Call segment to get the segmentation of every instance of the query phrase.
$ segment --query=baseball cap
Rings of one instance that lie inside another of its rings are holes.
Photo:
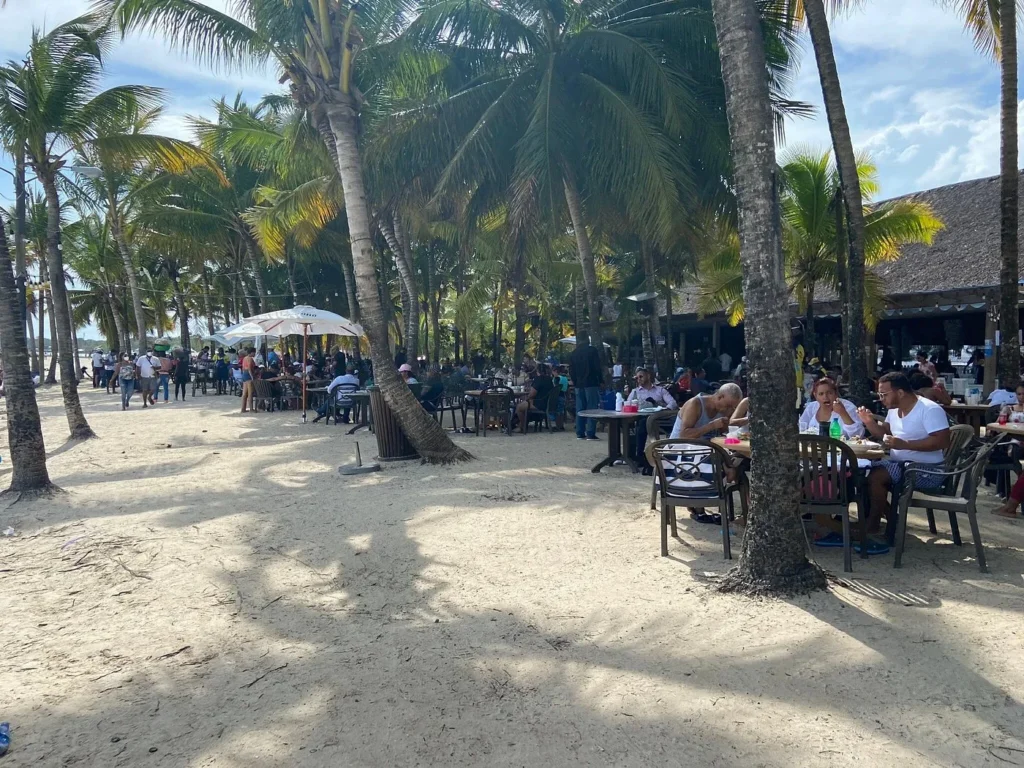
[[[400,373],[401,372],[412,372],[413,370],[410,364],[405,363],[407,364],[402,364],[399,368]]]

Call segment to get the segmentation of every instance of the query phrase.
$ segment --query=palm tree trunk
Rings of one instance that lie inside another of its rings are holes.
[[[45,383],[49,384],[53,384],[57,383],[56,372],[59,356],[60,346],[60,341],[57,331],[57,322],[54,307],[54,297],[51,289],[49,300],[48,318],[50,337],[51,355]]]
[[[999,324],[1001,336],[997,360],[999,381],[1005,386],[1017,380],[1020,374],[1018,295],[1019,266],[1018,259],[1019,172],[1018,167],[1018,95],[1016,5],[1015,0],[1001,0],[999,8],[1000,18],[1001,94],[1001,152],[1000,156],[1001,176],[1000,211],[1001,255],[999,306]]]
[[[641,329],[642,348],[644,359],[644,366],[653,372],[654,366],[654,353],[651,335],[649,318],[642,318]]]
[[[116,301],[110,293],[108,288],[107,301],[115,325],[118,342],[120,344],[122,339],[126,338],[127,332],[121,312],[121,310]]]
[[[26,324],[28,335],[28,342],[30,357],[30,370],[41,373],[37,351],[34,318],[31,314],[27,314],[28,321]],[[34,306],[38,306],[37,302],[33,301]]]
[[[355,105],[347,94],[334,94],[343,101],[326,104],[331,129],[336,145],[339,172],[343,186],[356,289],[364,327],[369,340],[376,384],[398,420],[407,437],[423,459],[431,463],[449,463],[471,459],[470,454],[454,444],[438,422],[425,411],[399,376],[391,359],[386,326],[379,297],[370,229],[370,222],[357,139],[357,114]]]
[[[252,272],[258,296],[259,311],[262,313],[267,311],[266,299],[267,293],[263,279],[262,270],[262,265],[258,253],[257,247],[246,231],[243,235],[243,239],[246,250],[248,264]]]
[[[381,224],[381,230],[393,254],[400,281],[400,291],[405,329],[404,334],[407,354],[410,359],[415,359],[418,354],[418,344],[419,310],[417,298],[418,293],[415,282],[410,246],[398,214],[396,213],[393,220],[393,226]]]
[[[12,268],[6,232],[0,221],[0,359],[3,365],[9,448],[13,470],[10,487],[5,493],[45,492],[53,489],[47,472],[45,449],[41,429],[41,423],[30,369],[18,289]]]
[[[653,363],[656,368],[663,369],[663,364],[661,352],[657,346],[657,338],[661,335],[660,320],[657,312],[656,301],[651,301],[652,309],[650,317],[650,342],[653,347],[650,360],[645,360],[645,364],[649,365]],[[653,248],[643,243],[641,247],[643,257],[646,288],[647,292],[657,293],[654,254]]]
[[[292,296],[294,307],[300,304],[294,272],[294,259],[290,250],[286,250],[286,264],[289,289]],[[209,333],[213,333],[212,329]]]
[[[38,365],[37,372],[42,382],[44,376],[45,358],[44,324],[46,315],[45,304],[45,290],[40,286],[38,290],[37,303],[38,325]],[[42,267],[40,273],[41,277],[40,282],[43,282],[42,273]]]
[[[539,335],[537,355],[538,360],[546,359],[549,346],[550,346],[550,324],[547,316],[543,312],[543,307],[541,307],[542,313],[539,320]]]
[[[582,268],[587,296],[589,328],[591,345],[595,347],[603,361],[604,357],[603,337],[600,325],[600,304],[598,298],[598,288],[595,263],[578,190],[573,182],[566,178],[564,182],[565,195],[578,248],[578,253]],[[575,332],[579,333],[579,327]]]
[[[72,342],[74,353],[73,357],[74,361],[74,369],[77,383],[78,377],[82,367],[79,355],[79,347],[77,339],[77,328],[73,318],[73,311],[71,303],[70,294],[67,294],[67,304],[69,317],[71,320],[70,325]]]
[[[746,321],[745,326],[750,372],[751,448],[750,505],[739,565],[724,578],[723,589],[764,594],[793,592],[826,587],[824,574],[806,561],[804,533],[798,507],[796,440],[797,426],[792,409],[795,380],[789,338],[788,296],[781,243],[773,120],[763,37],[755,0],[713,0],[713,9],[725,85],[739,223]]]
[[[190,343],[191,345],[188,311],[184,296],[180,287],[179,281],[176,276],[173,280],[174,294],[177,309],[181,335],[182,346],[186,354],[190,354],[191,350]]]
[[[138,351],[143,352],[148,346],[148,342],[146,330],[147,326],[138,278],[131,252],[124,234],[116,201],[112,195],[108,201],[108,215],[112,233],[121,257],[131,297],[136,326],[136,337],[138,341]]]
[[[27,311],[27,296],[25,292],[27,281],[26,239],[26,210],[27,204],[26,181],[26,159],[25,144],[18,142],[13,152],[15,164],[14,179],[15,207],[15,214],[13,223],[15,248],[15,287],[19,291],[18,302],[22,325],[27,324],[31,327]],[[35,356],[34,346],[30,351],[33,357]]]
[[[208,327],[208,334],[213,335],[216,330],[212,303],[210,299],[211,287],[208,269],[204,263],[202,269],[203,291],[203,309],[207,319]],[[291,271],[289,269],[289,280],[292,281]]]
[[[258,314],[254,292],[258,289],[253,289],[247,282],[245,278],[245,269],[243,263],[239,268],[238,276],[248,313],[250,317]]]
[[[673,289],[671,285],[667,285],[665,292],[666,320],[665,339],[666,337],[665,352],[665,361],[666,367],[661,376],[666,379],[670,377],[674,376],[673,353],[673,304],[672,300],[673,296]]]
[[[521,282],[517,280],[513,289],[514,327],[513,365],[518,369],[522,364],[525,347],[525,327],[528,310],[527,304],[521,290]]]
[[[806,296],[804,345],[808,359],[814,357],[818,357],[818,347],[815,326],[815,318],[813,305],[814,299],[814,284],[812,283],[807,286]]]
[[[76,349],[67,292],[64,283],[64,268],[62,255],[59,247],[60,205],[55,181],[52,175],[39,173],[37,168],[37,176],[44,189],[47,208],[47,260],[50,277],[51,301],[56,321],[59,342],[58,351],[61,386],[71,439],[83,439],[95,436],[84,415],[78,393],[78,372],[75,366]]]
[[[868,396],[866,362],[864,350],[864,290],[865,226],[863,212],[863,200],[857,170],[857,163],[847,118],[824,4],[824,0],[804,0],[804,8],[817,63],[824,102],[845,204],[849,244],[845,286],[847,317],[843,335],[849,361],[848,377],[852,398],[858,402],[865,402]]]

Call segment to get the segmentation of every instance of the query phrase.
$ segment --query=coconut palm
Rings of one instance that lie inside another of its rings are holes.
[[[844,233],[837,226],[842,189],[838,170],[829,153],[800,150],[790,153],[783,163],[781,203],[783,248],[786,262],[786,278],[791,295],[807,318],[805,346],[813,350],[814,324],[813,306],[817,288],[824,287],[836,295],[841,295],[843,276]],[[898,258],[903,246],[913,243],[930,243],[942,225],[926,203],[906,198],[870,205],[870,198],[878,191],[876,168],[868,158],[862,157],[858,164],[858,185],[869,201],[864,208],[866,262],[868,267]],[[725,310],[732,325],[743,321],[745,309],[738,238],[735,232],[725,229],[718,239],[718,247],[710,251],[702,262],[700,310],[707,313]],[[865,277],[865,301],[861,324],[872,330],[884,303],[883,285],[869,270]]]
[[[154,171],[162,168],[178,174],[197,166],[202,166],[219,176],[220,172],[212,158],[193,145],[183,141],[149,133],[163,112],[160,108],[142,109],[134,99],[129,98],[124,101],[121,110],[104,116],[96,127],[97,140],[83,146],[75,165],[99,168],[99,176],[82,178],[79,183],[86,199],[93,201],[95,209],[104,211],[109,222],[110,232],[122,260],[125,278],[130,291],[136,326],[137,349],[144,350],[147,346],[145,315],[135,259],[129,235],[132,208],[138,204],[139,198],[153,192]]]
[[[4,373],[4,393],[7,409],[7,428],[9,447],[13,469],[11,483],[7,492],[26,493],[43,493],[52,490],[46,466],[46,457],[38,408],[30,370],[18,289],[13,272],[4,218],[0,215],[0,352]]]
[[[128,101],[147,108],[155,103],[160,92],[143,86],[123,85],[99,92],[96,86],[101,73],[103,52],[112,40],[111,31],[92,17],[82,17],[59,27],[47,35],[35,30],[27,56],[23,64],[12,63],[0,68],[0,127],[8,144],[19,140],[24,142],[28,159],[44,192],[47,206],[47,259],[57,325],[61,385],[71,436],[76,439],[94,436],[81,408],[77,388],[75,335],[63,279],[64,267],[61,253],[59,180],[69,155],[77,148],[117,146],[117,138],[100,135],[100,128],[114,115],[121,114]]]
[[[116,346],[121,347],[128,335],[122,316],[122,308],[117,297],[117,286],[124,281],[123,264],[109,218],[93,214],[83,216],[63,229],[65,261],[84,285],[84,289],[70,292],[75,324],[80,327],[93,320],[110,340],[116,340]]]
[[[1001,150],[1000,155],[1000,248],[1001,256],[999,306],[999,322],[1001,337],[997,360],[999,379],[1006,383],[1019,378],[1020,363],[1018,301],[1019,245],[1018,93],[1017,21],[1022,0],[939,0],[948,6],[952,6],[962,18],[967,29],[973,33],[976,45],[980,50],[993,54],[1000,62],[1001,88],[1000,117]]]
[[[825,587],[824,574],[806,560],[806,543],[798,508],[797,424],[791,413],[795,378],[789,339],[788,290],[783,278],[784,265],[778,208],[775,147],[764,39],[755,0],[712,0],[724,82],[733,160],[733,181],[737,198],[744,294],[747,310],[746,341],[750,366],[750,388],[752,464],[748,524],[742,543],[740,563],[724,580],[723,588],[754,593],[784,593]]]
[[[360,141],[360,118],[366,107],[367,96],[381,81],[381,77],[409,60],[396,57],[395,34],[413,9],[402,0],[377,0],[345,6],[324,0],[241,0],[228,15],[193,0],[101,0],[101,5],[110,9],[121,29],[146,27],[164,32],[203,60],[231,63],[275,59],[298,107],[308,111],[337,165],[343,187],[359,308],[371,348],[376,382],[419,454],[429,462],[450,462],[470,458],[468,453],[454,445],[440,425],[423,410],[391,364],[388,333],[375,272],[370,213],[363,177]]]

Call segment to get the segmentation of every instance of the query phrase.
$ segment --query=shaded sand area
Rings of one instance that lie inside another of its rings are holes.
[[[52,501],[3,504],[0,529],[13,526],[19,535],[0,539],[1,648],[0,719],[11,721],[13,744],[3,766],[204,766],[262,768],[285,766],[854,766],[1024,766],[1024,527],[984,515],[991,575],[979,574],[970,546],[953,547],[941,519],[938,537],[929,536],[921,510],[915,510],[904,570],[893,571],[891,555],[855,563],[855,574],[832,592],[781,602],[755,602],[711,592],[705,581],[724,570],[718,529],[685,521],[667,559],[658,557],[657,516],[648,509],[650,481],[617,468],[595,477],[589,470],[605,447],[564,434],[460,439],[480,460],[448,470],[406,463],[363,478],[341,478],[335,468],[350,461],[355,438],[371,456],[372,436],[322,424],[302,426],[293,414],[239,415],[237,398],[214,396],[122,414],[117,398],[82,390],[87,413],[101,440],[62,449],[66,426],[57,388],[40,391],[52,477],[68,493]],[[825,568],[841,575],[841,550],[815,551]]]

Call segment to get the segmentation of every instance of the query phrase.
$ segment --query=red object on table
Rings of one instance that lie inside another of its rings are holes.
[[[1008,421],[1008,415],[1004,412],[1000,412],[997,422],[1001,425],[1005,425]]]

